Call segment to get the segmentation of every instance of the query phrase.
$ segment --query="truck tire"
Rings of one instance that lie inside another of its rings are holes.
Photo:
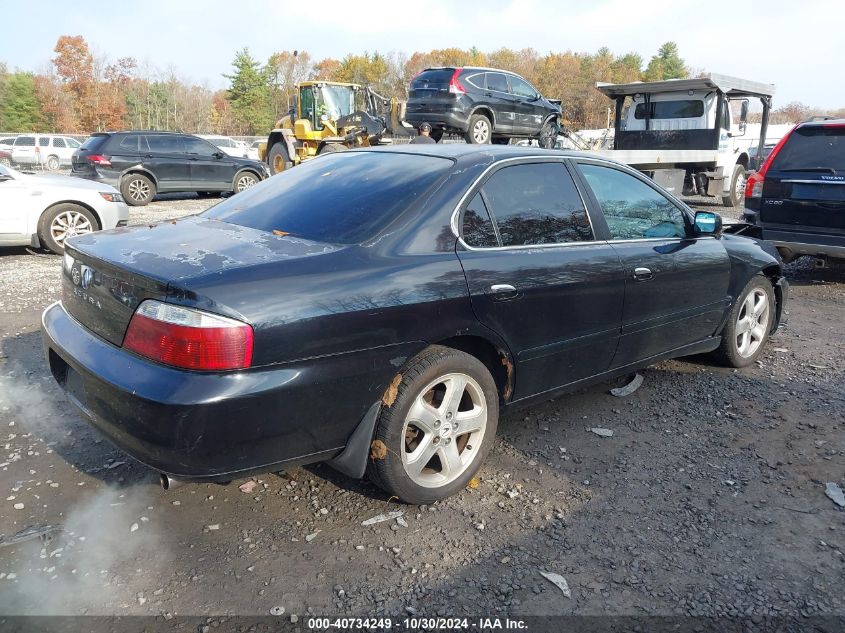
[[[268,164],[271,175],[274,175],[292,167],[293,166],[287,149],[283,141],[279,141],[273,145],[268,156]]]
[[[738,163],[734,167],[733,173],[731,178],[730,193],[722,197],[722,202],[725,207],[739,207],[744,203],[746,176],[746,170],[744,166]]]
[[[482,114],[473,114],[470,118],[465,136],[466,142],[470,144],[490,144],[492,136],[492,125],[489,118]]]
[[[322,155],[327,154],[345,151],[349,149],[348,147],[340,143],[326,143],[323,147],[318,150],[318,155]]]

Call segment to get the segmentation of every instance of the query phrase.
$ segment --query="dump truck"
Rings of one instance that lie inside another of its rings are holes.
[[[613,149],[592,152],[629,165],[645,173],[675,195],[695,195],[720,197],[726,207],[742,206],[749,160],[749,141],[745,138],[750,99],[758,99],[763,106],[758,152],[763,151],[775,86],[714,73],[696,78],[622,84],[597,83],[596,88],[615,102]]]
[[[383,97],[370,88],[350,83],[322,81],[305,81],[297,84],[289,113],[276,122],[261,153],[261,159],[268,164],[271,174],[279,173],[315,156],[357,147],[366,147],[387,143],[385,136],[415,136],[417,131],[402,121],[404,102],[397,99]]]

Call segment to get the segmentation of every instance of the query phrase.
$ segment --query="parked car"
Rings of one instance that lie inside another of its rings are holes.
[[[759,145],[753,145],[749,148],[748,155],[749,156],[748,171],[758,170],[765,160],[770,155],[776,144],[765,144],[764,146],[762,155],[758,156],[759,149]]]
[[[67,136],[34,134],[17,136],[12,145],[12,162],[17,165],[26,166],[42,166],[51,171],[56,171],[62,166],[67,166],[71,164],[74,152],[81,147],[81,143],[72,137]]]
[[[128,219],[128,209],[119,192],[112,187],[66,176],[26,174],[0,164],[0,246],[23,246],[44,247],[58,254],[63,253],[65,240],[70,237],[125,225]]]
[[[799,124],[788,133],[772,151],[758,172],[749,176],[746,189],[744,220],[759,227],[761,236],[775,245],[785,262],[803,255],[844,259],[845,255],[845,119],[806,122]]]
[[[551,147],[557,137],[561,110],[559,102],[552,102],[542,96],[533,86],[520,76],[504,70],[469,67],[439,67],[425,69],[411,80],[405,119],[416,126],[425,121],[432,126],[431,136],[438,142],[446,131],[463,135],[468,143],[479,144],[491,143],[507,144],[511,138],[537,138],[542,147]]]
[[[247,150],[247,157],[256,160],[262,160],[262,145],[266,146],[266,139],[259,139],[254,141],[250,145]]]
[[[209,135],[196,135],[208,141],[230,156],[249,158],[246,143],[225,136]]]
[[[10,152],[0,148],[0,165],[7,167],[10,167],[12,161]]]
[[[13,145],[16,137],[12,136],[10,137],[0,138],[0,150],[11,152],[11,148]]]
[[[494,442],[500,408],[535,401],[632,371],[662,359],[713,351],[729,367],[753,364],[778,325],[789,290],[776,251],[764,242],[722,233],[717,213],[694,212],[634,169],[584,154],[512,147],[481,149],[464,143],[339,152],[302,164],[190,218],[75,238],[67,247],[61,300],[43,313],[43,334],[52,373],[98,429],[128,453],[170,479],[226,480],[322,459],[350,476],[368,476],[392,495],[411,503],[429,503],[464,489]],[[81,295],[78,279],[87,269],[96,281]]]
[[[230,191],[237,194],[269,176],[266,165],[257,161],[229,156],[211,143],[192,135],[171,132],[126,131],[93,134],[73,156],[72,175],[117,186],[130,206],[147,205],[157,193],[194,191],[206,194]]]

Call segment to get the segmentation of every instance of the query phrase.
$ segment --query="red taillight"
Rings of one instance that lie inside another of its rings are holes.
[[[111,163],[109,159],[102,155],[88,155],[87,160],[92,163],[103,166],[111,166]]]
[[[123,344],[124,348],[161,363],[182,368],[196,370],[227,370],[247,368],[251,366],[253,347],[253,330],[249,325],[226,317],[151,300],[147,300],[141,304],[131,319]]]
[[[457,68],[454,72],[450,80],[449,85],[449,92],[453,94],[462,94],[466,93],[466,89],[463,87],[458,78],[459,75],[463,68]]]
[[[746,183],[745,198],[757,197],[761,197],[766,174],[770,166],[779,152],[785,144],[790,136],[798,126],[797,124],[785,134],[779,142],[773,149],[760,167],[758,171],[749,176]]]

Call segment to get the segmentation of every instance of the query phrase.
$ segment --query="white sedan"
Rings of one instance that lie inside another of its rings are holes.
[[[41,246],[61,255],[64,241],[73,236],[124,225],[128,222],[129,210],[120,193],[111,186],[70,176],[25,174],[11,168],[0,165],[0,246]]]

